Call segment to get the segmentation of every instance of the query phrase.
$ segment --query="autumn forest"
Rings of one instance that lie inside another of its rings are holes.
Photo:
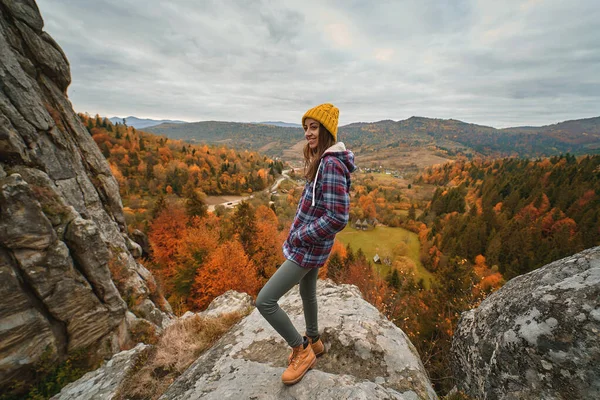
[[[361,248],[337,240],[327,264],[319,272],[320,277],[357,285],[365,298],[405,332],[417,348],[437,389],[445,392],[452,387],[448,356],[453,331],[462,312],[475,306],[507,280],[584,249],[600,244],[600,156],[576,156],[567,154],[547,158],[457,159],[450,163],[431,167],[399,180],[383,173],[359,172],[353,176],[350,225],[347,230],[354,232],[355,221],[368,221],[367,235],[383,225],[414,236],[418,247],[414,255],[409,251],[407,241],[400,240],[385,261],[385,273],[374,267],[374,260]],[[281,245],[285,239],[302,189],[300,174],[284,183],[277,194],[267,190],[281,175],[286,166],[282,160],[269,158],[256,152],[213,145],[192,144],[140,131],[122,124],[113,124],[108,119],[81,114],[81,119],[106,158],[119,183],[129,231],[137,230],[148,236],[149,243],[144,262],[158,278],[161,290],[177,314],[205,308],[212,299],[230,289],[246,292],[254,296],[283,260]],[[246,195],[248,199],[235,208],[216,206],[214,212],[208,212],[206,195]],[[113,275],[118,286],[118,269],[112,269]]]

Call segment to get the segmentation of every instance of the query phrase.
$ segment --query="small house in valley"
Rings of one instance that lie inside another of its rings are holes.
[[[364,220],[358,219],[355,223],[355,229],[360,230],[367,230],[369,226],[367,221],[366,219]]]

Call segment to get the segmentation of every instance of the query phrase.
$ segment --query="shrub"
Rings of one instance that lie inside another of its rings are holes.
[[[77,380],[88,371],[98,366],[89,364],[87,353],[82,350],[75,351],[63,362],[56,362],[53,351],[48,347],[41,356],[39,361],[35,364],[32,370],[33,379],[31,383],[25,383],[17,380],[13,383],[9,393],[0,394],[0,400],[39,400],[48,399],[58,393],[66,385]]]
[[[158,399],[177,377],[183,373],[199,356],[203,352],[211,346],[236,323],[247,314],[245,313],[232,313],[223,315],[217,318],[205,318],[197,315],[186,319],[180,319],[167,327],[155,346],[148,348],[139,354],[116,394],[115,399]]]

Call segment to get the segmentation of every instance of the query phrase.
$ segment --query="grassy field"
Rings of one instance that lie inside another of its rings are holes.
[[[406,256],[410,258],[416,265],[416,269],[417,279],[423,278],[427,288],[433,275],[423,267],[420,261],[419,254],[420,246],[418,238],[416,234],[402,228],[395,228],[383,226],[378,226],[370,231],[361,231],[348,226],[343,231],[337,234],[337,238],[345,245],[350,244],[354,252],[361,248],[368,259],[373,263],[373,258],[375,254],[392,256],[394,248],[403,241],[407,246],[407,251]],[[385,277],[389,273],[391,268],[384,264],[374,264],[380,276]]]
[[[444,164],[452,160],[439,156],[433,151],[425,147],[420,147],[403,148],[377,148],[372,151],[356,152],[357,164],[363,167],[372,167],[381,165],[385,167],[397,169],[406,171],[409,170],[419,171],[428,166],[439,164]]]

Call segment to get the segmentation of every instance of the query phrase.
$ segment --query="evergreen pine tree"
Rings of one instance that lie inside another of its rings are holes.
[[[90,134],[92,134],[92,130],[94,127],[93,119],[92,118],[88,118],[87,125],[87,129]]]
[[[344,269],[344,263],[338,252],[334,252],[330,257],[328,261],[327,270],[327,277],[339,283],[340,281],[341,275]]]
[[[414,204],[411,204],[411,206],[408,212],[408,219],[411,220],[415,220],[416,218],[416,208]]]
[[[186,213],[190,219],[196,216],[202,218],[207,216],[208,208],[205,201],[205,194],[193,188],[186,190]]]
[[[346,256],[344,259],[344,264],[345,268],[347,268],[355,261],[355,257],[352,249],[349,243],[348,243],[346,247]]]
[[[400,289],[400,288],[401,283],[397,268],[393,268],[393,270],[386,278],[386,280],[389,286],[396,289]]]
[[[152,211],[152,219],[156,219],[160,214],[166,207],[166,199],[165,195],[161,192],[156,202]]]
[[[232,220],[234,227],[234,232],[238,234],[240,242],[248,255],[248,256],[253,257],[257,247],[256,241],[257,231],[255,213],[253,208],[247,201],[242,201],[240,205],[237,208],[233,216]]]

